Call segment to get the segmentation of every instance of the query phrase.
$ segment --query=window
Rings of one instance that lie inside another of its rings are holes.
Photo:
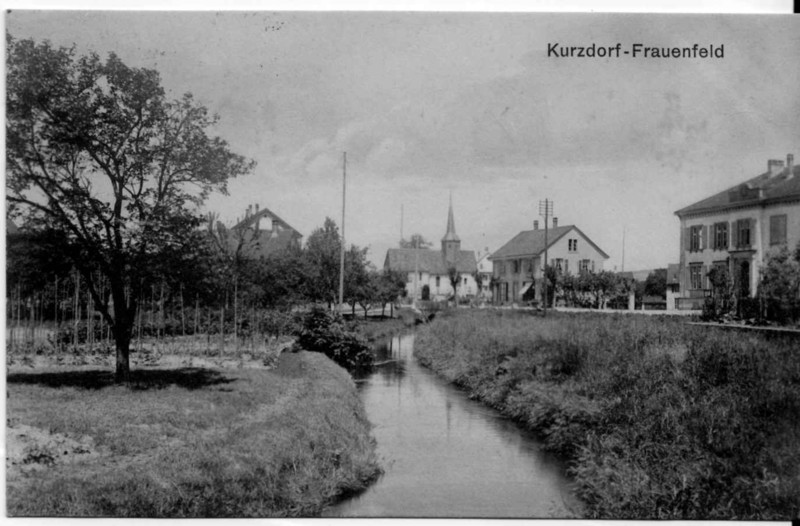
[[[728,248],[728,222],[723,222],[721,223],[716,223],[713,228],[713,248],[717,250],[724,250]]]
[[[530,274],[531,272],[531,260],[525,259],[527,260],[523,260],[524,262],[524,271],[526,274]]]
[[[770,216],[770,245],[779,245],[786,244],[786,237],[787,233],[786,229],[787,225],[787,217],[784,213],[783,215]]]
[[[737,248],[750,248],[752,243],[751,234],[751,230],[752,228],[751,223],[752,219],[741,219],[736,222],[737,243],[736,244]]]
[[[518,274],[520,270],[520,261],[518,260],[513,260],[513,274]]]
[[[464,277],[463,280],[463,285],[466,286],[467,284],[467,277]]]
[[[584,259],[579,261],[579,271],[580,273],[584,273],[589,272],[590,264],[590,260],[586,259]]]
[[[703,287],[702,265],[690,265],[689,267],[690,289],[696,290],[698,289],[702,289]]]
[[[504,273],[504,262],[502,261],[497,261],[495,265],[495,272],[497,276],[502,276]]]
[[[555,268],[558,273],[560,273],[564,271],[564,260],[561,258],[556,258],[552,260],[551,265]]]
[[[689,234],[690,244],[690,252],[702,251],[702,226],[691,226]]]
[[[440,286],[440,276],[436,276],[435,280],[435,284],[438,289]]]
[[[570,252],[577,252],[577,246],[578,240],[576,239],[569,239],[568,242],[568,248]]]

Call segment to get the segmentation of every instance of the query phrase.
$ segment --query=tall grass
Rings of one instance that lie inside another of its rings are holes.
[[[800,499],[800,342],[795,338],[735,332],[691,326],[670,318],[593,314],[558,314],[545,318],[506,311],[463,311],[438,319],[418,332],[414,350],[420,360],[443,376],[540,433],[546,447],[570,460],[579,493],[593,518],[708,519],[797,519]]]
[[[23,424],[71,437],[89,436],[100,454],[83,462],[51,466],[19,476],[9,476],[7,498],[9,516],[210,517],[248,517],[313,516],[336,497],[362,488],[379,472],[369,425],[350,376],[319,353],[283,353],[275,370],[207,370],[135,371],[134,389],[113,385],[112,375],[100,371],[9,375],[7,410],[10,425]]]

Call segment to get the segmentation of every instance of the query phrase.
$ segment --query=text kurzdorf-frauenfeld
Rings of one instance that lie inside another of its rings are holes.
[[[690,46],[677,46],[673,47],[663,46],[650,46],[636,42],[625,49],[621,43],[610,46],[598,45],[594,43],[587,46],[564,45],[557,42],[547,44],[547,56],[557,58],[619,58],[627,56],[633,58],[724,58],[724,45],[711,44],[707,45],[694,44]]]

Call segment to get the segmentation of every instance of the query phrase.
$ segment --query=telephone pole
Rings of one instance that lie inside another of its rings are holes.
[[[543,286],[544,312],[543,310],[544,317],[546,317],[548,298],[548,291],[547,293],[548,285],[547,269],[548,249],[548,217],[552,216],[554,203],[550,199],[546,199],[543,201],[539,201],[539,212],[540,216],[544,217],[545,235],[544,265],[543,268]]]
[[[346,184],[346,152],[343,152],[343,181],[342,204],[342,216],[340,262],[339,291],[339,312],[342,313],[344,309],[343,292],[344,294],[344,273],[345,251],[345,206]]]

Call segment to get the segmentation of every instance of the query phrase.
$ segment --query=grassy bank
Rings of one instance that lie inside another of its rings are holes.
[[[369,425],[349,374],[319,353],[282,353],[275,369],[148,369],[135,371],[133,389],[112,384],[112,373],[89,368],[56,369],[31,372],[9,372],[7,406],[7,509],[10,516],[110,516],[133,517],[314,516],[335,497],[361,489],[379,472]]]
[[[512,311],[463,311],[448,314],[417,330],[414,353],[426,365],[479,398],[539,432],[547,448],[569,459],[579,493],[591,518],[712,519],[797,519],[800,500],[800,343],[796,337],[775,337],[691,326],[670,318],[585,314],[557,314],[543,318]]]
[[[369,342],[373,342],[393,336],[397,334],[409,326],[413,325],[413,321],[409,323],[401,318],[370,318],[366,320],[358,320],[358,332]]]

